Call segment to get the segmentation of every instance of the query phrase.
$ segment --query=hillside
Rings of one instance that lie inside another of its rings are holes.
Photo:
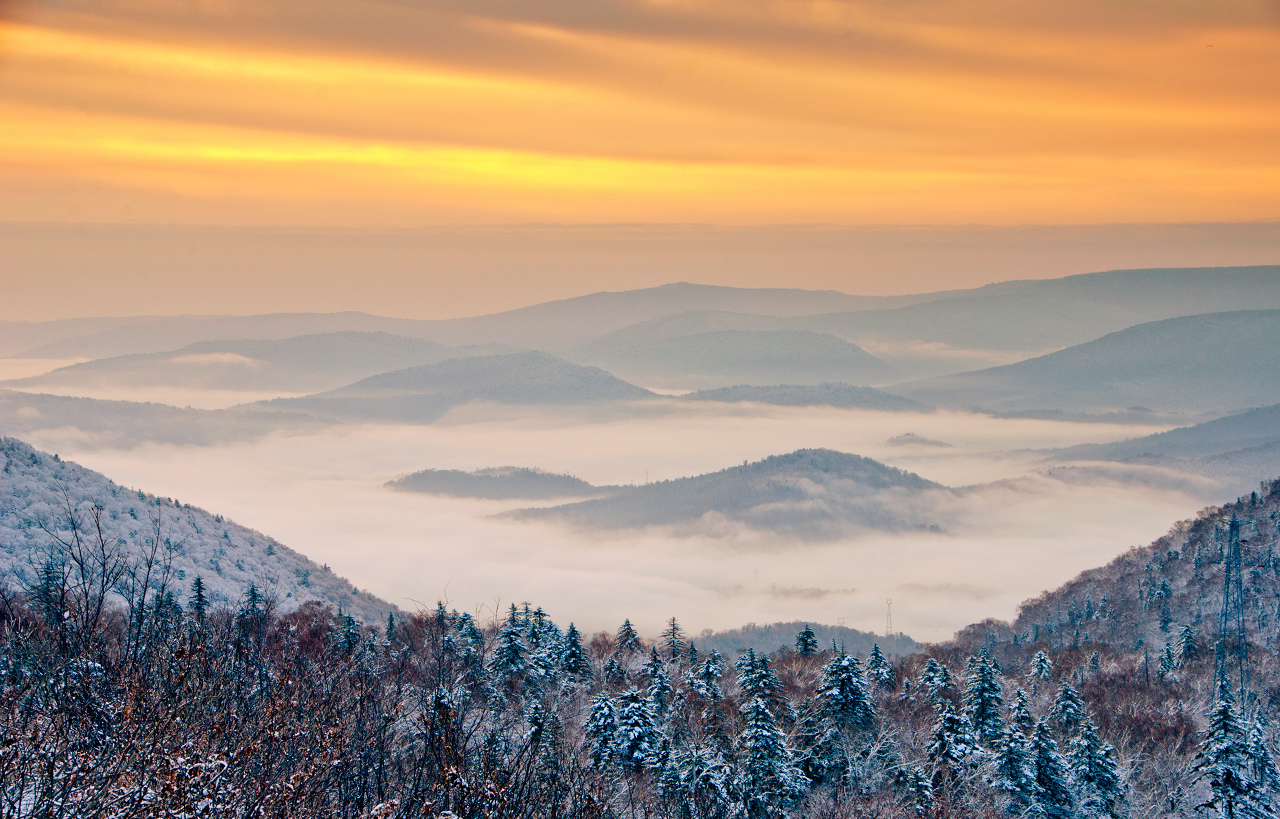
[[[693,392],[679,396],[682,400],[730,403],[751,402],[784,406],[825,406],[893,411],[925,411],[925,407],[916,401],[873,388],[852,386],[848,384],[827,382],[814,385],[781,384],[776,386],[761,386],[741,385]]]
[[[1056,451],[1055,456],[1064,459],[1120,460],[1140,457],[1157,456],[1179,458],[1197,458],[1262,447],[1280,442],[1280,405],[1272,405],[1156,434],[1104,444],[1085,444]]]
[[[215,410],[180,408],[158,403],[105,400],[37,394],[0,389],[0,435],[25,436],[41,430],[78,430],[84,445],[119,448],[131,448],[145,442],[199,445],[213,445],[254,439],[278,430],[303,431],[318,429],[325,423],[309,415],[296,412],[258,410],[246,408]]]
[[[336,388],[375,374],[475,354],[497,352],[491,349],[461,350],[426,341],[380,332],[343,331],[273,340],[224,340],[196,343],[173,351],[111,357],[67,366],[37,377],[8,382],[14,387],[88,387],[102,385],[125,387],[179,387],[226,390],[277,390],[283,392],[317,392]]]
[[[847,627],[792,621],[764,625],[748,624],[736,629],[701,633],[694,641],[701,652],[716,651],[733,660],[750,649],[759,654],[769,654],[795,648],[797,634],[807,626],[814,632],[818,645],[825,650],[831,648],[833,642],[851,655],[866,656],[876,644],[888,656],[902,656],[914,654],[921,648],[920,644],[904,634],[889,636],[875,634]]]
[[[595,486],[571,475],[548,473],[537,469],[510,467],[498,467],[472,471],[428,469],[413,473],[389,482],[385,486],[398,490],[448,496],[490,499],[546,499],[572,497],[585,497],[598,494],[606,488]]]
[[[375,375],[342,388],[309,396],[263,402],[255,406],[304,412],[320,417],[352,421],[391,421],[422,424],[435,419],[454,406],[477,400],[508,404],[572,405],[652,398],[653,393],[619,379],[598,368],[576,365],[545,353],[523,352],[456,359]]]
[[[1280,349],[1273,342],[1280,330],[1280,310],[1215,313],[1183,317],[1138,325],[1077,346],[1010,365],[894,386],[893,391],[922,402],[949,407],[1006,410],[1050,409],[1081,412],[1119,410],[1137,405],[1163,413],[1222,414],[1280,402]]]
[[[857,528],[892,530],[937,527],[926,502],[927,493],[951,491],[916,475],[862,457],[824,449],[808,449],[702,475],[623,488],[610,497],[547,508],[518,510],[508,516],[528,520],[555,520],[593,529],[631,529],[657,525],[717,532],[727,523],[809,538],[835,537]]]
[[[349,582],[267,536],[190,505],[119,486],[102,475],[33,448],[15,438],[0,438],[0,576],[12,576],[20,584],[30,584],[46,562],[70,559],[66,549],[57,542],[71,540],[73,521],[96,548],[94,505],[101,509],[100,521],[105,549],[136,562],[159,541],[158,562],[168,565],[171,590],[184,601],[196,576],[203,578],[211,603],[238,602],[251,584],[275,599],[281,611],[292,611],[308,600],[318,600],[340,608],[368,622],[381,622],[392,606],[366,592],[358,592]]]
[[[856,345],[832,335],[806,331],[720,330],[632,345],[593,344],[573,352],[574,360],[596,365],[629,380],[669,389],[718,387],[744,383],[767,384],[785,383],[810,384],[837,381],[860,384],[879,384],[891,379],[895,373],[892,368]]]
[[[1137,324],[1202,313],[1280,308],[1280,265],[1263,266],[1119,270],[1070,276],[1056,279],[1002,282],[917,304],[887,309],[836,313],[787,320],[786,327],[831,333],[861,344],[872,341],[940,343],[959,350],[1005,350],[1031,353],[1076,345]]]

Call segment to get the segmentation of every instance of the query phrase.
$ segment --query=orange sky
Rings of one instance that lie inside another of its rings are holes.
[[[594,223],[1054,224],[1253,221],[1280,218],[1280,2],[956,0],[566,0],[67,0],[59,2],[0,2],[0,220],[372,227],[527,222]]]

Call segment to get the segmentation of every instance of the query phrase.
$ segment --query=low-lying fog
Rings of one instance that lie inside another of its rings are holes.
[[[442,598],[459,608],[486,611],[527,600],[587,629],[615,628],[626,616],[654,635],[665,619],[675,615],[689,631],[798,619],[883,631],[887,598],[893,598],[893,627],[922,640],[946,638],[957,628],[986,617],[1010,618],[1020,602],[1161,533],[1218,497],[1210,485],[1178,476],[1073,470],[1048,475],[1033,449],[1148,435],[1154,428],[1004,419],[944,412],[921,414],[736,405],[694,406],[673,400],[638,415],[486,406],[462,406],[431,426],[337,426],[312,435],[283,435],[216,448],[146,445],[130,450],[98,449],[72,429],[33,435],[32,443],[100,471],[117,481],[225,514],[286,543],[386,599],[409,608]],[[602,535],[570,530],[552,524],[497,521],[488,516],[529,503],[440,498],[385,489],[385,481],[424,468],[474,469],[508,464],[574,474],[595,484],[637,483],[696,474],[805,447],[828,447],[875,458],[951,486],[991,484],[953,499],[946,533],[872,534],[835,542],[810,543],[741,530],[677,539],[656,531]],[[888,442],[909,432],[933,442]]]

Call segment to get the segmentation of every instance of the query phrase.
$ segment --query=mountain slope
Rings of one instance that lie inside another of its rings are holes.
[[[804,537],[835,537],[853,528],[893,530],[937,527],[923,499],[928,491],[947,492],[945,487],[904,471],[862,457],[824,449],[808,449],[702,475],[620,489],[610,497],[547,508],[519,510],[507,515],[516,519],[561,521],[588,528],[629,529],[656,526],[693,527],[714,532],[727,522]]]
[[[775,386],[761,386],[739,385],[690,393],[680,396],[681,400],[721,402],[726,403],[753,402],[783,406],[829,406],[843,408],[857,408],[890,411],[925,411],[925,407],[915,401],[873,388],[852,386],[844,383],[822,383],[815,385],[782,384]]]
[[[1058,450],[1054,455],[1063,459],[1119,460],[1144,456],[1162,456],[1182,458],[1196,458],[1261,447],[1280,442],[1280,405],[1271,405],[1190,426],[1138,438],[1103,444],[1086,444]]]
[[[282,610],[289,611],[309,600],[319,600],[349,612],[368,622],[382,622],[392,606],[366,592],[357,592],[349,582],[264,535],[197,508],[116,485],[103,475],[37,450],[13,438],[0,439],[0,574],[12,574],[21,583],[33,582],[41,566],[61,553],[54,536],[70,538],[72,517],[93,538],[93,505],[100,506],[105,546],[137,560],[159,535],[161,557],[171,565],[173,592],[183,601],[195,576],[201,576],[213,602],[240,600],[251,583],[274,598]]]
[[[357,421],[430,422],[452,407],[475,400],[511,404],[573,405],[652,398],[652,393],[615,377],[597,368],[575,365],[546,353],[524,352],[455,359],[372,376],[342,388],[310,396],[264,402],[256,406],[307,412],[321,417]]]
[[[8,383],[17,387],[80,387],[108,384],[114,386],[146,387],[157,386],[231,390],[278,390],[284,392],[315,392],[332,389],[375,374],[455,358],[474,353],[426,341],[380,332],[342,331],[276,340],[224,340],[195,343],[171,352],[134,354],[90,361],[65,367],[40,376]],[[495,350],[483,349],[474,352],[491,353]]]
[[[997,410],[1053,409],[1068,411],[1107,411],[1140,405],[1160,411],[1186,413],[1223,413],[1280,402],[1280,348],[1273,342],[1280,332],[1280,309],[1196,315],[1138,325],[1068,349],[1005,366],[899,385],[892,391],[925,403],[958,408],[978,407]]]
[[[686,336],[678,336],[638,345],[590,345],[573,352],[574,359],[599,366],[630,380],[666,388],[711,388],[745,383],[762,384],[790,383],[809,384],[836,381],[860,384],[883,383],[895,374],[891,367],[855,345],[833,335],[804,331],[720,330]]]
[[[591,496],[613,487],[597,487],[572,475],[548,473],[538,469],[511,467],[498,467],[472,471],[427,469],[410,474],[387,483],[387,487],[399,490],[446,496],[491,499],[544,499]]]

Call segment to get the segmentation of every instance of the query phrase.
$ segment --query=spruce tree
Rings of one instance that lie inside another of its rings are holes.
[[[620,697],[617,704],[617,730],[614,748],[615,758],[622,767],[637,772],[651,766],[659,755],[661,739],[657,731],[650,701],[636,689],[632,688]]]
[[[1061,727],[1064,734],[1074,734],[1089,718],[1082,699],[1069,682],[1064,680],[1060,686],[1052,708],[1052,714],[1054,719]]]
[[[1044,651],[1038,651],[1032,659],[1028,676],[1032,683],[1033,694],[1038,693],[1039,685],[1051,681],[1053,663]]]
[[[927,756],[933,772],[933,781],[935,788],[953,790],[958,786],[962,778],[962,767],[975,751],[970,735],[970,729],[963,716],[957,713],[948,701],[941,699],[936,719],[927,744]]]
[[[667,678],[664,664],[657,652],[656,647],[651,647],[650,659],[645,668],[648,677],[650,682],[648,694],[656,712],[660,713],[664,712],[672,697],[673,690]]]
[[[768,704],[758,697],[751,697],[743,709],[744,726],[738,742],[738,756],[743,804],[747,817],[776,817],[792,805],[805,793],[806,783],[802,773],[794,763],[792,752],[787,746],[785,736]]]
[[[1010,726],[1003,733],[996,750],[991,779],[992,786],[1006,795],[1016,810],[1010,812],[1015,814],[1033,802],[1037,793],[1032,772],[1032,760],[1028,749],[1026,736],[1015,727]]]
[[[1014,702],[1011,708],[1010,719],[1011,723],[1025,735],[1029,735],[1034,728],[1036,721],[1030,711],[1028,698],[1024,690],[1019,689],[1015,695]]]
[[[1196,781],[1207,783],[1211,797],[1196,808],[1200,811],[1212,808],[1222,817],[1229,819],[1272,819],[1275,815],[1263,788],[1252,777],[1249,746],[1229,689],[1224,684],[1209,715],[1208,725],[1202,734],[1193,771]]]
[[[1179,634],[1177,641],[1177,653],[1179,665],[1184,668],[1191,664],[1199,657],[1200,647],[1192,626],[1188,623],[1183,628]]]
[[[817,653],[818,649],[818,645],[815,634],[807,623],[802,630],[797,635],[795,647],[797,654],[807,657]]]
[[[935,804],[934,790],[929,776],[917,766],[904,772],[902,779],[902,787],[905,796],[912,806],[917,816],[922,817],[929,815],[932,811]]]
[[[1071,819],[1074,815],[1073,801],[1065,762],[1060,754],[1047,724],[1042,720],[1036,725],[1031,742],[1032,769],[1035,792],[1035,803],[1040,812],[1048,819]]]
[[[520,638],[519,626],[511,628],[504,627],[499,634],[495,653],[489,664],[489,672],[499,683],[507,683],[524,678],[530,668],[525,655],[525,648]]]
[[[893,691],[896,685],[896,678],[893,668],[880,648],[878,644],[874,644],[866,665],[867,679],[873,685],[885,691]]]
[[[1161,680],[1177,669],[1178,665],[1177,660],[1172,643],[1167,643],[1162,651],[1158,671]]]
[[[191,585],[191,596],[189,600],[189,608],[194,619],[198,625],[204,625],[208,605],[205,585],[201,576],[197,575]]]
[[[573,623],[570,624],[564,638],[560,662],[560,670],[571,679],[585,680],[592,678],[592,670],[590,662],[582,645],[580,634]]]
[[[1072,740],[1068,756],[1071,770],[1071,775],[1087,812],[1097,816],[1115,816],[1123,795],[1122,782],[1113,747],[1102,742],[1091,719],[1087,719],[1080,727],[1080,733]]]
[[[689,683],[691,688],[700,696],[715,702],[723,698],[723,694],[720,684],[721,677],[723,673],[723,659],[719,653],[714,650],[698,668],[690,672]]]
[[[954,678],[947,666],[941,664],[934,658],[930,657],[921,675],[921,683],[926,690],[928,697],[937,705],[947,693],[955,689]]]
[[[994,747],[1000,742],[1004,732],[1003,703],[1000,684],[991,662],[986,657],[980,657],[973,663],[971,674],[966,682],[965,699],[966,715],[977,736],[980,743],[988,747]]]
[[[679,663],[684,645],[684,636],[675,617],[671,617],[667,627],[662,633],[661,638],[665,653],[669,660],[674,663]]]
[[[757,698],[765,702],[778,715],[786,714],[788,707],[781,683],[770,667],[766,656],[757,656],[752,648],[748,652],[740,656],[735,664],[738,671],[738,685],[744,699]]]
[[[630,654],[637,653],[643,649],[637,633],[627,618],[618,631],[616,637],[615,646],[617,651],[626,654]]]
[[[836,656],[824,666],[817,690],[819,707],[823,715],[835,726],[855,731],[868,730],[874,726],[875,714],[873,703],[865,687],[859,661],[853,657],[842,654]]]
[[[617,738],[617,715],[613,700],[607,694],[600,694],[592,699],[589,715],[584,731],[584,737],[590,762],[595,769],[602,769],[608,766],[612,760]]]

